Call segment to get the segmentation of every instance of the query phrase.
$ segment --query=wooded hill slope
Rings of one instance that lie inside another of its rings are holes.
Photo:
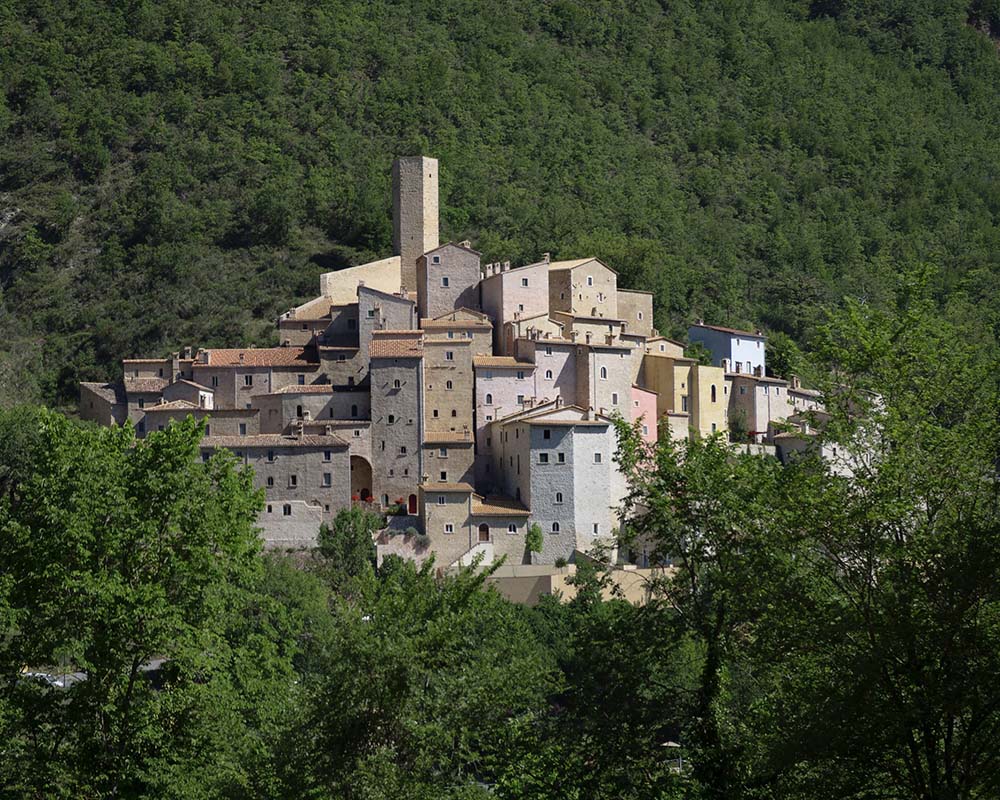
[[[410,0],[307,3],[279,0],[124,1],[4,0],[0,9],[0,399],[73,403],[78,380],[114,377],[120,357],[163,354],[180,346],[271,342],[274,316],[315,293],[320,272],[387,254],[391,246],[389,166],[395,154],[426,153],[441,159],[443,238],[471,238],[487,260],[598,255],[621,272],[620,284],[656,292],[658,327],[677,336],[696,315],[726,325],[762,325],[806,345],[820,306],[852,293],[880,305],[898,271],[921,261],[938,265],[936,296],[946,312],[989,322],[1000,310],[1000,102],[1000,60],[992,34],[1000,30],[999,0],[736,1]]]

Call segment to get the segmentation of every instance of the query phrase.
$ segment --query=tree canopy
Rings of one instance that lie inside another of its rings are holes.
[[[0,332],[0,401],[74,401],[79,380],[117,377],[120,357],[161,355],[184,344],[209,346],[269,343],[275,316],[315,292],[319,273],[389,253],[391,244],[389,166],[394,155],[419,153],[441,158],[442,238],[472,239],[487,259],[535,260],[545,250],[560,258],[596,254],[621,272],[621,285],[655,292],[657,324],[666,335],[681,336],[695,316],[730,325],[759,325],[809,346],[821,306],[851,293],[880,308],[888,302],[895,273],[926,259],[942,266],[931,294],[940,308],[958,296],[987,316],[997,311],[1000,143],[996,6],[992,0],[659,2],[417,0],[404,6],[387,2],[36,2],[12,1],[0,6]]]

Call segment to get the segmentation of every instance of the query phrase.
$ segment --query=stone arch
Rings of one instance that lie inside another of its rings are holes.
[[[372,466],[364,457],[356,455],[350,455],[350,462],[351,484],[351,493],[352,499],[356,497],[360,500],[369,500],[372,495]]]

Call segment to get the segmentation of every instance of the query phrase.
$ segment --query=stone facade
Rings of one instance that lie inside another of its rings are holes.
[[[480,267],[480,254],[464,244],[448,243],[420,256],[417,261],[417,304],[421,317],[434,318],[460,308],[478,309],[480,305],[479,282],[481,278]]]
[[[392,170],[393,198],[393,241],[395,252],[400,256],[401,282],[408,292],[417,288],[417,261],[424,254],[437,249],[439,242],[438,218],[439,212],[438,187],[438,163],[436,159],[419,156],[395,159]]]
[[[373,494],[387,506],[401,499],[416,513],[417,490],[422,478],[423,404],[423,333],[404,331],[379,331],[374,334],[371,358],[371,432],[373,459]]]
[[[755,438],[778,439],[774,422],[820,408],[822,397],[791,380],[764,378],[763,336],[698,324],[688,336],[709,346],[718,364],[707,368],[684,356],[685,344],[662,337],[652,326],[652,295],[618,288],[618,273],[594,257],[553,262],[546,253],[535,263],[512,268],[509,262],[483,265],[469,243],[438,245],[437,161],[421,157],[398,159],[393,170],[395,255],[321,275],[320,295],[288,311],[277,320],[279,347],[182,350],[161,358],[123,360],[120,382],[81,384],[80,417],[105,425],[132,423],[141,437],[189,416],[204,422],[203,456],[224,448],[253,469],[268,502],[259,524],[268,547],[301,547],[313,544],[319,525],[351,502],[370,501],[383,508],[401,502],[407,514],[392,517],[379,552],[405,552],[417,559],[435,555],[440,566],[506,559],[507,563],[573,561],[576,553],[612,540],[627,487],[615,462],[614,415],[639,423],[645,442],[725,432],[730,413],[751,420]],[[533,521],[543,527],[543,551],[533,556],[525,552],[527,530]],[[775,444],[781,452],[806,449],[811,433],[803,429]],[[410,528],[423,529],[429,538],[414,537]]]

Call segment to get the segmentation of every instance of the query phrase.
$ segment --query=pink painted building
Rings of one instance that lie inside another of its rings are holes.
[[[630,419],[633,423],[641,419],[641,430],[643,438],[648,444],[655,444],[658,438],[657,429],[657,393],[634,385],[631,390],[631,414]]]

